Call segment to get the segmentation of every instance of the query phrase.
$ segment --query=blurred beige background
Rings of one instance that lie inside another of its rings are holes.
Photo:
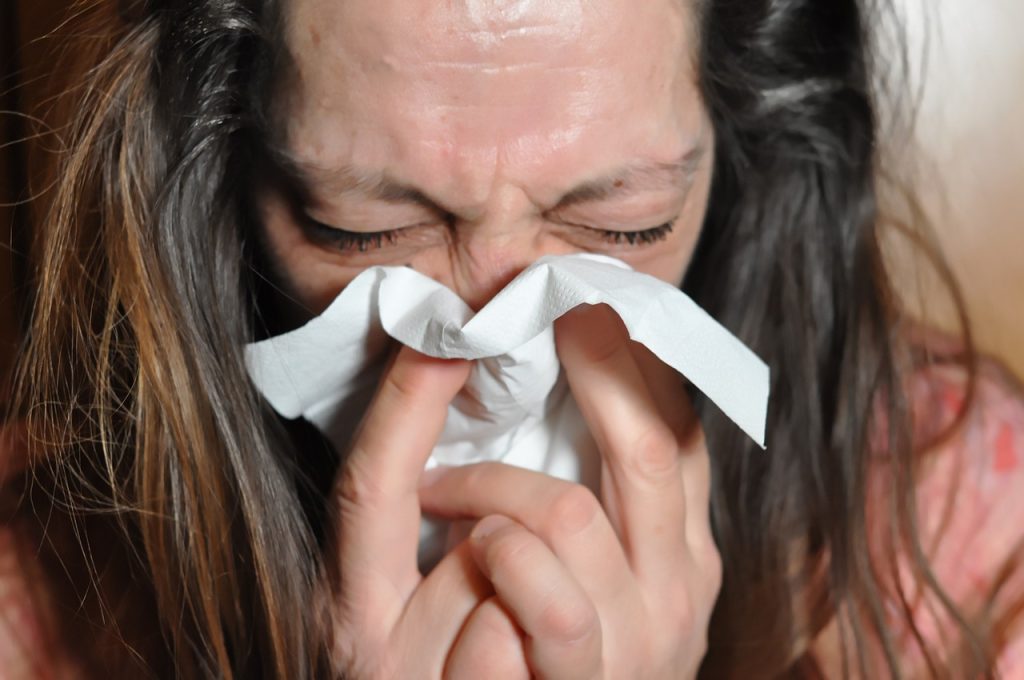
[[[914,77],[921,89],[921,114],[915,137],[924,152],[912,160],[919,171],[917,186],[943,246],[962,284],[981,346],[1024,376],[1024,56],[1024,42],[1018,34],[1024,22],[1024,0],[895,0],[905,20]],[[46,92],[45,79],[53,66],[54,42],[38,39],[55,28],[71,4],[66,0],[0,0],[0,109],[35,110]],[[10,237],[16,214],[0,205],[0,381],[16,341],[12,306]],[[901,287],[912,306],[937,323],[949,326],[951,319],[932,279],[904,258],[900,262]],[[0,114],[0,204],[12,201],[25,191],[18,155],[5,145],[16,133],[33,131]],[[10,88],[18,79],[25,85],[11,97]],[[16,80],[12,74],[20,65],[21,74]]]
[[[961,283],[980,346],[1004,361],[1020,377],[1024,377],[1024,45],[1019,28],[1024,25],[1024,0],[897,0],[906,30],[915,86],[920,88],[920,114],[915,135],[920,155],[916,158],[919,195],[937,230],[939,239]],[[941,325],[950,326],[950,314],[936,297],[936,287],[929,277],[923,276],[920,286],[910,277],[906,285],[912,304]]]

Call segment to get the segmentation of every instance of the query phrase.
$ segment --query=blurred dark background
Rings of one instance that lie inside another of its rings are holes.
[[[27,116],[40,115],[53,91],[52,77],[58,42],[44,38],[53,33],[67,17],[73,3],[68,0],[0,0],[0,385],[10,369],[19,332],[19,296],[15,289],[15,281],[23,281],[25,264],[23,256],[28,246],[29,207],[25,202],[39,186],[30,181],[27,164],[30,145],[22,141],[42,133],[46,129],[41,123],[30,121]],[[4,396],[0,391],[0,402]]]

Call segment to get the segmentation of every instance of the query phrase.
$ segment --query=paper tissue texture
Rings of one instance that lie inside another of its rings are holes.
[[[476,360],[466,385],[450,406],[445,428],[427,467],[499,460],[585,483],[596,463],[594,447],[559,371],[552,324],[559,316],[580,305],[606,303],[620,316],[633,340],[640,343],[694,384],[746,433],[763,447],[769,385],[769,370],[761,360],[677,288],[611,258],[592,255],[543,257],[524,271],[475,314],[451,289],[407,267],[374,267],[363,272],[350,283],[323,314],[296,330],[246,347],[249,374],[270,405],[285,418],[308,418],[342,453],[376,386],[389,337],[432,357]],[[420,550],[421,563],[435,560],[443,548],[442,525],[425,521]]]

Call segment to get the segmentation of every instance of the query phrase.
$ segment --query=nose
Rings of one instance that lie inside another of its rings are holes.
[[[490,200],[484,203],[485,208],[474,215],[475,219],[456,220],[451,233],[452,239],[449,251],[449,284],[472,309],[479,310],[514,278],[532,263],[544,255],[573,253],[574,248],[546,232],[545,219],[538,208],[521,189],[509,183],[491,192]]]
[[[545,252],[541,244],[542,238],[536,225],[528,224],[509,225],[505,228],[498,230],[494,224],[469,224],[456,226],[453,246],[450,253],[452,288],[474,311],[481,308],[530,264],[549,252]]]

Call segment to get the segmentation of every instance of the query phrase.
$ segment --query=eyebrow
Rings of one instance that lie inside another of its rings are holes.
[[[402,182],[382,171],[366,170],[348,165],[330,169],[321,168],[301,161],[286,153],[278,153],[278,160],[292,180],[300,186],[307,199],[315,199],[313,188],[335,195],[355,195],[393,204],[416,204],[440,212],[453,212],[418,188]],[[625,166],[599,178],[583,182],[562,195],[555,203],[554,210],[584,203],[596,203],[634,192],[680,189],[687,191],[706,151],[704,144],[698,144],[673,161],[666,162],[642,161]]]
[[[687,190],[705,152],[704,145],[697,145],[675,160],[668,162],[658,162],[644,161],[624,167],[603,177],[585,182],[570,190],[558,200],[556,208],[563,208],[580,203],[597,202],[610,199],[622,194],[642,190],[663,190],[680,189]]]

